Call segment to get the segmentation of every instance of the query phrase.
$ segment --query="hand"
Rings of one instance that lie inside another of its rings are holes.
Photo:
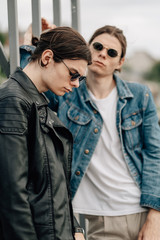
[[[139,234],[138,239],[139,240],[160,240],[160,212],[156,210],[152,209],[150,209],[150,210],[147,217],[146,221],[143,226]]]
[[[41,18],[42,32],[45,30],[49,29],[53,29],[57,27],[55,26],[57,25],[49,23],[45,18]]]
[[[75,233],[75,239],[78,240],[85,240],[83,233]]]
[[[26,45],[32,45],[31,41],[32,39],[32,24],[30,24],[28,28],[27,29],[27,30],[24,35],[24,39],[23,44]],[[41,18],[42,32],[45,30],[49,29],[53,29],[57,27],[55,26],[57,25],[49,23],[45,18]]]
[[[27,30],[24,35],[24,38],[23,45],[32,45],[31,41],[32,37],[32,24],[30,24],[27,29]]]

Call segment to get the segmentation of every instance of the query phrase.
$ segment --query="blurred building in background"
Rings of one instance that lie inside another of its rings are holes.
[[[154,67],[159,61],[155,59],[146,52],[142,51],[138,51],[140,52],[136,52],[126,60],[121,72],[120,75],[124,80],[134,82],[138,82],[147,85],[150,89],[153,95],[156,105],[159,118],[160,120],[160,75],[155,79],[151,77],[150,78],[148,77],[152,72]]]

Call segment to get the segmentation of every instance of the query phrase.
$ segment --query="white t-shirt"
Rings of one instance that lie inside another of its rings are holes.
[[[96,215],[103,216],[117,216],[131,214],[146,211],[146,209],[140,207],[140,191],[131,176],[128,169],[123,156],[122,152],[121,145],[116,126],[116,111],[118,96],[117,92],[117,88],[115,87],[106,99],[96,99],[91,92],[89,92],[91,97],[97,106],[102,117],[104,122],[101,135],[87,170],[81,182],[79,187],[73,200],[73,208],[74,212],[84,214]]]

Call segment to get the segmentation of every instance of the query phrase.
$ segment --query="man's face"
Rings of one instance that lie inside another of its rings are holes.
[[[92,65],[91,65],[88,67],[90,71],[96,74],[96,75],[104,77],[104,76],[113,75],[113,74],[116,69],[120,69],[123,64],[124,60],[124,58],[121,59],[122,48],[120,43],[118,39],[117,38],[106,33],[105,33],[96,37],[93,41],[90,46],[90,48],[92,55]],[[117,55],[116,57],[116,53],[117,51]],[[99,45],[97,44],[100,43]]]
[[[43,85],[47,91],[49,89],[57,95],[62,96],[66,93],[71,92],[73,88],[75,88],[79,87],[79,77],[86,75],[87,63],[88,62],[82,59],[75,60],[71,60],[67,59],[59,63],[56,63],[52,58],[46,69],[43,72]],[[73,80],[73,75],[77,76]]]

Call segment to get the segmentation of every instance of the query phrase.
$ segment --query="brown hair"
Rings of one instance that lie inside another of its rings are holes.
[[[122,59],[125,55],[126,54],[127,42],[122,30],[114,26],[106,25],[105,26],[100,28],[96,30],[92,36],[89,41],[89,46],[95,38],[100,35],[106,33],[111,35],[112,36],[116,37],[119,41],[121,45],[122,49],[121,57]]]
[[[75,30],[69,27],[57,27],[57,28],[47,31],[41,34],[40,39],[33,37],[32,40],[32,44],[37,47],[36,48],[34,52],[30,57],[30,61],[33,61],[40,60],[42,53],[47,49],[49,49],[53,51],[54,55],[54,58],[53,56],[55,62],[61,62],[61,60],[66,59],[71,59],[76,60],[81,59],[86,60],[90,65],[91,63],[91,54],[87,44],[83,37]]]

